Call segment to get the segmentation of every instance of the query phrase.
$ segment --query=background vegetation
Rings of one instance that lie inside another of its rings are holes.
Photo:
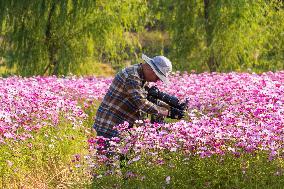
[[[284,6],[282,0],[238,0],[234,1],[222,0],[215,1],[207,0],[111,0],[107,1],[101,0],[65,0],[61,1],[51,0],[26,1],[14,0],[0,0],[1,9],[0,16],[0,59],[1,72],[3,76],[17,74],[25,76],[38,75],[95,74],[100,73],[102,63],[113,69],[112,73],[125,66],[140,61],[142,51],[150,56],[162,54],[167,56],[173,61],[175,70],[188,71],[194,70],[198,72],[209,71],[250,71],[261,72],[270,70],[274,71],[284,69]]]
[[[141,53],[153,56],[163,54],[171,59],[175,70],[200,72],[209,71],[228,72],[232,71],[247,72],[258,72],[284,70],[284,0],[127,0],[0,0],[0,76],[5,77],[16,74],[24,76],[41,75],[95,75],[110,76],[123,67],[140,61]],[[104,177],[92,180],[93,170],[98,170],[91,157],[87,140],[95,135],[90,128],[97,106],[85,110],[89,117],[84,122],[82,127],[72,128],[70,121],[62,118],[58,127],[43,128],[37,132],[32,133],[33,139],[22,141],[6,141],[5,145],[0,145],[0,188],[98,188],[104,184],[110,187],[130,188],[136,186],[144,187],[185,188],[190,184],[195,188],[282,188],[284,181],[283,158],[267,161],[267,155],[243,156],[237,159],[230,156],[201,159],[196,157],[186,160],[174,153],[166,154],[169,158],[164,165],[148,166],[142,161],[129,165],[124,171],[133,171],[133,179],[126,180],[118,177]],[[145,174],[149,177],[138,177]]]

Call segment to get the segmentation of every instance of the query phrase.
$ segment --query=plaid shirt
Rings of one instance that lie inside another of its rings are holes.
[[[141,111],[146,113],[153,114],[158,114],[159,110],[159,106],[156,105],[146,99],[147,93],[144,87],[146,83],[144,77],[141,64],[136,64],[122,70],[116,75],[96,113],[95,122],[93,126],[95,130],[101,134],[111,137],[117,136],[119,135],[118,131],[114,130],[113,127],[126,121],[131,125],[137,120],[141,119]]]

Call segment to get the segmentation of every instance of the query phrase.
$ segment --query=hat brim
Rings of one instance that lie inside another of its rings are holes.
[[[153,64],[153,60],[145,55],[143,54],[142,53],[142,58],[149,66],[150,64],[150,66],[156,75],[157,75],[160,80],[166,84],[169,84],[169,79],[163,75],[158,72]]]

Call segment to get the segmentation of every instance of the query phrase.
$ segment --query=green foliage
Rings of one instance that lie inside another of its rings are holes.
[[[225,0],[131,0],[111,0],[107,1],[101,0],[94,1],[90,0],[64,0],[59,2],[54,0],[22,1],[18,0],[0,1],[0,53],[1,63],[3,58],[7,69],[16,69],[16,72],[9,70],[3,73],[7,76],[14,73],[25,76],[36,75],[59,75],[71,73],[83,74],[91,67],[89,61],[107,63],[116,70],[141,60],[141,53],[153,56],[161,54],[169,57],[174,64],[174,69],[184,71],[196,70],[197,72],[210,71],[252,71],[256,72],[273,71],[284,69],[284,38],[283,34],[284,28],[284,6],[283,1],[275,0],[258,0],[254,1],[242,0],[231,1]]]
[[[128,47],[131,53],[132,49],[133,43],[126,43],[124,32],[128,30],[139,30],[141,19],[144,13],[143,5],[143,1],[130,1],[114,0],[106,1],[100,0],[96,1],[90,0],[79,0],[81,1],[66,0],[58,2],[54,0],[26,1],[13,0],[11,1],[1,1],[0,7],[3,10],[0,15],[0,33],[2,37],[0,56],[4,56],[6,62],[9,67],[17,66],[18,73],[25,76],[37,74],[60,75],[75,71],[80,65],[84,63],[86,58],[94,58],[98,61],[108,61],[119,62],[127,58],[128,54],[121,51]]]
[[[154,9],[152,10],[157,11],[157,15],[161,15],[159,23],[163,22],[171,35],[173,46],[173,50],[169,56],[177,62],[175,68],[185,70],[196,69],[200,71],[208,70],[213,71],[246,71],[249,67],[254,71],[258,71],[283,69],[283,30],[284,10],[282,1],[267,1],[263,0],[251,1],[244,0],[230,1],[225,0],[211,1],[207,0],[203,1],[197,1],[193,0],[187,1],[180,0],[174,1],[159,0]]]

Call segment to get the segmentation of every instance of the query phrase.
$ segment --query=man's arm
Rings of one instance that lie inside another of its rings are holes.
[[[132,102],[136,107],[145,112],[151,114],[157,114],[164,115],[164,116],[168,115],[168,109],[161,107],[158,106],[151,102],[147,100],[147,98],[145,94],[145,90],[141,87],[141,82],[138,78],[132,77],[134,78],[129,77],[131,78],[127,78],[126,84],[126,88],[128,92],[130,98]]]

